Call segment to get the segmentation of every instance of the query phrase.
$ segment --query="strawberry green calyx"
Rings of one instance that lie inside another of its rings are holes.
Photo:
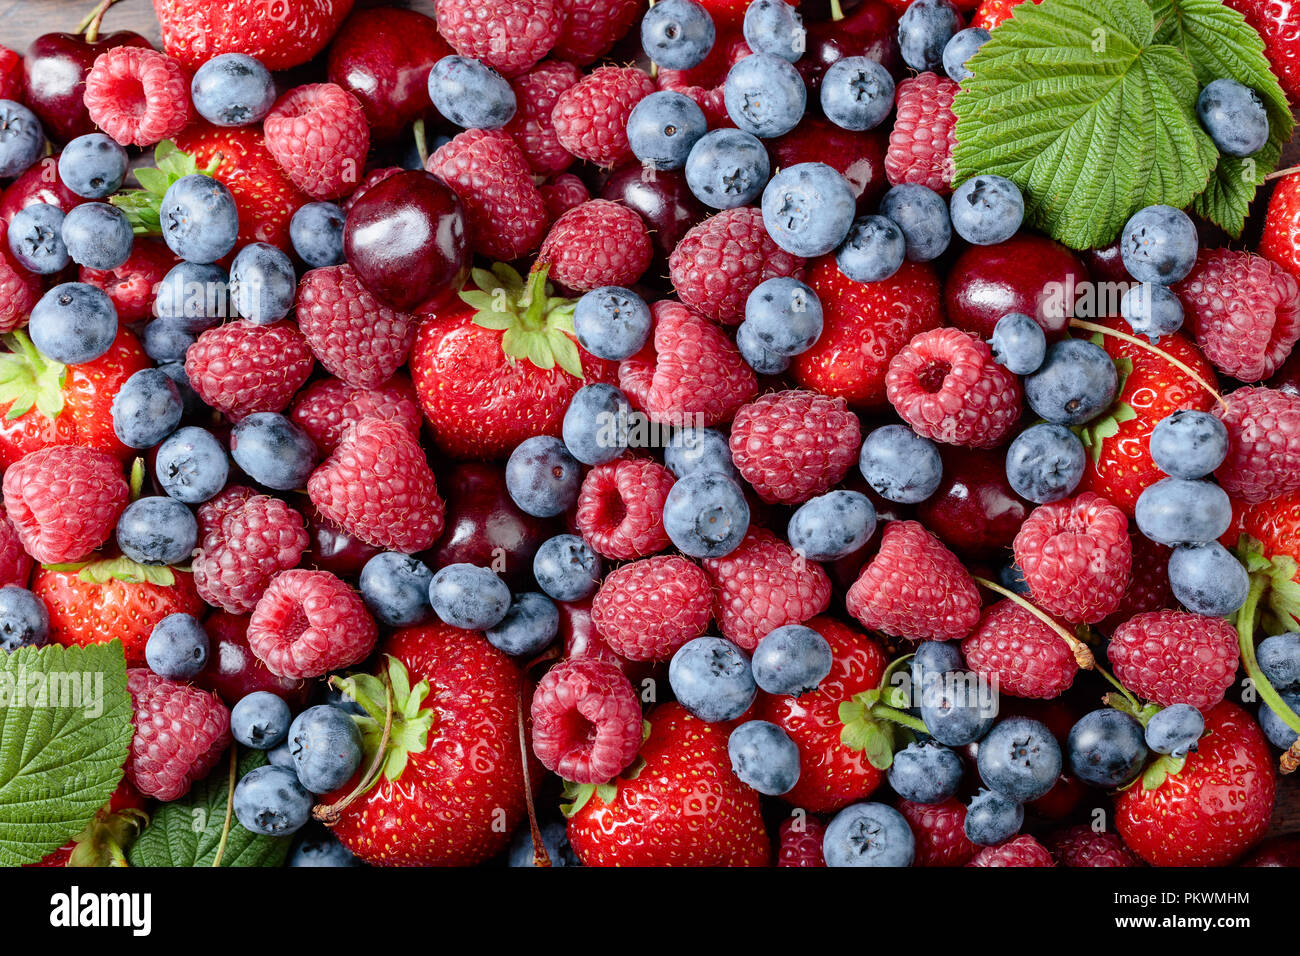
[[[412,686],[407,668],[393,656],[387,656],[386,665],[379,676],[364,674],[353,675],[336,682],[338,687],[361,706],[366,715],[354,718],[362,735],[364,751],[363,764],[377,768],[388,781],[398,781],[407,764],[410,754],[423,752],[428,747],[428,736],[433,727],[434,717],[432,710],[422,709],[431,689],[427,679]],[[379,780],[377,772],[369,787]]]
[[[1101,415],[1075,430],[1094,462],[1100,459],[1104,440],[1115,436],[1119,431],[1120,425],[1136,418],[1137,414],[1131,405],[1118,399]],[[1133,366],[1132,360],[1125,356],[1112,359],[1117,373],[1116,397],[1122,394],[1127,378],[1132,374]],[[1092,343],[1100,347],[1104,347],[1104,337],[1100,334],[1094,334],[1091,339]]]
[[[89,584],[105,584],[113,580],[129,583],[146,583],[161,586],[175,585],[175,575],[171,567],[146,565],[136,562],[123,555],[114,558],[42,566],[47,570],[66,573],[76,572],[79,580]]]
[[[645,760],[639,755],[634,762],[616,778],[603,783],[579,783],[567,780],[562,781],[562,796],[566,802],[561,804],[560,809],[563,816],[567,819],[577,814],[594,796],[607,805],[613,805],[617,797],[618,785],[620,781],[631,781],[637,779],[646,766]],[[652,729],[651,722],[643,720],[642,729],[642,746],[648,740]]]
[[[161,204],[169,186],[185,176],[193,174],[213,175],[220,166],[223,157],[218,153],[206,168],[200,169],[192,156],[178,149],[172,140],[164,140],[155,146],[154,155],[155,167],[143,167],[135,170],[136,177],[143,189],[122,191],[108,200],[125,213],[136,235],[161,235]]]
[[[67,862],[67,867],[125,867],[129,865],[126,859],[125,850],[148,823],[149,817],[144,811],[130,807],[117,813],[97,815],[73,841],[76,845]]]
[[[861,692],[839,705],[838,716],[842,726],[840,742],[848,748],[862,752],[872,766],[881,771],[889,770],[895,751],[911,739],[907,731],[929,733],[924,722],[904,710],[911,705],[911,696],[895,675],[909,665],[912,655],[906,655],[892,662],[886,669],[877,688]]]
[[[1262,557],[1257,541],[1253,550],[1249,544],[1253,539],[1243,536],[1247,569],[1250,573],[1250,586],[1246,600],[1237,613],[1236,624],[1242,668],[1245,670],[1261,700],[1290,728],[1300,734],[1300,716],[1291,709],[1272,685],[1260,667],[1256,658],[1254,637],[1259,604],[1266,591],[1273,587],[1278,575],[1272,563],[1265,561],[1261,568]],[[1293,744],[1292,748],[1282,755],[1280,766],[1282,773],[1288,774],[1300,767],[1300,748]],[[1293,590],[1298,586],[1288,577],[1287,586]],[[1287,619],[1294,621],[1293,612],[1287,612]],[[1294,568],[1295,561],[1289,558],[1285,560]]]
[[[0,403],[11,403],[5,418],[11,420],[21,417],[34,407],[49,419],[56,419],[64,408],[63,388],[66,378],[66,366],[42,356],[24,331],[17,330],[0,337],[8,351],[0,354]]]
[[[472,322],[482,328],[503,332],[501,348],[512,362],[526,359],[540,369],[549,370],[558,366],[574,378],[583,379],[581,359],[574,337],[573,312],[577,301],[553,295],[553,290],[547,279],[550,264],[543,264],[531,272],[526,280],[507,264],[496,264],[489,270],[475,268],[470,275],[475,288],[462,291],[459,298],[476,310]]]

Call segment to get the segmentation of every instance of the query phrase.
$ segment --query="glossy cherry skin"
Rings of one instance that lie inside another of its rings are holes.
[[[372,142],[392,141],[416,120],[434,114],[428,93],[427,78],[434,63],[453,52],[437,31],[435,20],[416,11],[391,7],[358,9],[344,21],[329,50],[327,67],[329,80],[352,93],[360,101],[371,128]]]
[[[841,59],[851,56],[866,56],[880,63],[898,78],[902,72],[902,63],[896,39],[897,17],[893,10],[879,0],[865,0],[862,4],[850,12],[841,20],[806,23],[808,49],[795,65],[802,76],[810,94],[815,94],[827,69]]]
[[[705,218],[707,211],[687,187],[684,175],[677,171],[645,171],[642,166],[634,164],[615,171],[601,189],[600,198],[621,203],[640,213],[649,229],[655,253],[655,266],[664,266],[655,273],[653,266],[650,274],[663,274],[667,259],[679,241],[690,228]]]
[[[1002,243],[988,246],[971,246],[959,255],[945,283],[944,298],[949,324],[989,339],[998,320],[1008,313],[1021,312],[1035,318],[1051,340],[1062,337],[1074,312],[1074,305],[1090,280],[1090,274],[1080,259],[1064,246],[1042,236],[1021,233]]]
[[[24,66],[27,104],[41,121],[48,139],[62,143],[95,130],[84,104],[85,78],[98,55],[112,48],[123,46],[149,47],[150,43],[136,32],[119,31],[101,35],[93,42],[89,42],[81,35],[69,33],[51,33],[42,35],[32,42],[24,58]]]
[[[1294,395],[1300,395],[1300,349],[1293,349],[1290,355],[1266,383],[1270,387]]]
[[[344,230],[344,255],[368,289],[377,297],[398,311],[413,312],[459,288],[469,265],[467,228],[462,203],[456,193],[441,179],[420,169],[398,173],[373,186],[353,205],[346,218]]]
[[[992,558],[1000,551],[1010,546],[1020,526],[1028,514],[1029,506],[1014,493],[1005,477],[1004,451],[984,451],[963,448],[959,451],[941,450],[944,472],[943,479],[935,494],[917,506],[917,518],[954,551],[964,556],[978,558]]]
[[[40,160],[17,177],[4,192],[0,200],[0,221],[8,224],[17,212],[30,205],[41,203],[55,206],[65,213],[77,205],[87,201],[73,193],[63,183],[57,169],[58,155]]]
[[[580,602],[557,602],[560,614],[560,633],[565,658],[592,657],[608,661],[616,665],[629,679],[640,693],[642,681],[653,677],[657,670],[665,669],[649,661],[643,662],[631,661],[620,656],[610,648],[596,629],[591,617],[591,598]]]
[[[1300,867],[1300,834],[1287,834],[1266,840],[1239,865],[1246,867],[1286,867],[1291,868]]]
[[[250,649],[246,636],[249,617],[217,610],[209,614],[203,623],[210,640],[208,665],[195,681],[199,686],[216,692],[230,708],[245,696],[256,691],[269,691],[282,697],[295,712],[305,706],[312,692],[312,685],[308,682],[279,677],[271,673]]]
[[[885,134],[877,131],[859,132],[846,130],[820,117],[806,117],[796,130],[782,137],[769,141],[768,148],[774,170],[808,162],[820,162],[829,165],[844,176],[856,195],[858,213],[874,212],[880,198],[889,187],[884,168],[887,140]]]
[[[304,510],[310,543],[308,552],[304,556],[304,563],[329,572],[343,578],[357,578],[366,562],[384,549],[366,543],[350,534],[322,515],[313,506]]]
[[[1084,262],[1093,278],[1098,281],[1119,282],[1134,282],[1123,263],[1120,248],[1119,238],[1105,247],[1085,251],[1082,255]]]

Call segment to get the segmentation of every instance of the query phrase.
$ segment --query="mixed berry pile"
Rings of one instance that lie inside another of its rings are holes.
[[[1300,89],[1300,12],[1266,0],[788,0],[437,0],[435,14],[335,0],[154,0],[163,46],[102,27],[104,0],[76,33],[43,35],[22,55],[0,47],[0,645],[4,679],[92,670],[105,688],[98,712],[5,697],[0,751],[51,755],[19,766],[0,752],[0,788],[29,827],[13,840],[0,810],[0,862],[33,864],[1057,866],[1291,865],[1295,839],[1264,840],[1281,782],[1300,759],[1300,172],[1275,171]],[[1115,81],[1103,56],[1074,56],[1091,16],[1158,68]],[[1044,48],[1077,110],[1025,92]],[[1200,48],[1237,50],[1209,68]]]

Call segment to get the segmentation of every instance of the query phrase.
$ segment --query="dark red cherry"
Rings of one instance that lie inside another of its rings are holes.
[[[1123,263],[1120,250],[1120,242],[1118,238],[1106,247],[1084,251],[1082,255],[1084,262],[1093,278],[1097,281],[1132,283],[1132,279]]]
[[[40,203],[56,206],[66,213],[75,206],[87,201],[73,193],[63,183],[57,169],[58,155],[39,160],[13,181],[0,198],[0,221],[8,224],[17,212],[29,205]]]
[[[880,63],[896,76],[902,75],[902,63],[896,39],[897,16],[889,6],[879,0],[865,0],[842,19],[807,23],[807,49],[795,66],[803,77],[810,94],[816,94],[826,70],[835,62],[849,56],[866,56]]]
[[[917,518],[954,551],[966,557],[991,558],[1010,546],[1030,507],[1012,491],[1005,474],[1004,450],[942,449],[944,477],[935,494],[917,506]]]
[[[1293,349],[1287,359],[1267,382],[1268,386],[1293,395],[1300,395],[1300,349]]]
[[[821,117],[806,117],[792,133],[768,142],[773,170],[807,162],[825,163],[841,173],[852,188],[857,199],[859,212],[874,212],[878,201],[889,186],[884,169],[887,140],[885,134],[877,131],[857,132],[846,130]]]
[[[578,602],[556,602],[560,612],[560,636],[563,646],[565,658],[592,657],[608,661],[616,665],[639,689],[640,682],[654,674],[656,666],[653,662],[636,662],[622,657],[612,650],[597,631],[591,619],[591,599]]]
[[[1286,867],[1291,868],[1300,867],[1300,834],[1286,834],[1266,840],[1239,865],[1246,867]]]
[[[656,255],[656,266],[663,267],[672,251],[688,230],[706,216],[706,210],[687,187],[684,174],[676,171],[648,171],[639,165],[629,165],[613,173],[601,190],[601,198],[622,203],[640,214],[649,228]],[[663,274],[664,268],[659,268],[658,273],[652,267],[651,274]]]
[[[281,696],[295,712],[305,706],[312,690],[311,683],[275,676],[253,653],[245,636],[250,617],[215,610],[203,621],[210,640],[208,665],[195,681],[199,686],[216,692],[228,706],[233,706],[246,695],[258,691],[268,691]]]
[[[310,543],[309,551],[304,557],[304,562],[343,578],[354,578],[358,576],[367,561],[384,549],[370,545],[351,535],[323,516],[313,507],[308,507],[305,514]]]

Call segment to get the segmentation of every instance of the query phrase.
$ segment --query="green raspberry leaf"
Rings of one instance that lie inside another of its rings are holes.
[[[35,862],[78,835],[111,796],[121,779],[132,735],[132,704],[126,685],[126,665],[120,642],[79,647],[22,648],[10,654],[0,653],[0,865],[12,866]]]
[[[1203,191],[1218,160],[1217,150],[1194,116],[1198,88],[1196,75],[1181,49],[1154,41],[1156,23],[1145,0],[1044,0],[1038,5],[1022,4],[967,64],[973,73],[954,100],[957,145],[954,154],[957,183],[979,173],[1002,175],[1017,183],[1025,194],[1027,223],[1076,250],[1108,245],[1134,211],[1156,202],[1183,208]]]

